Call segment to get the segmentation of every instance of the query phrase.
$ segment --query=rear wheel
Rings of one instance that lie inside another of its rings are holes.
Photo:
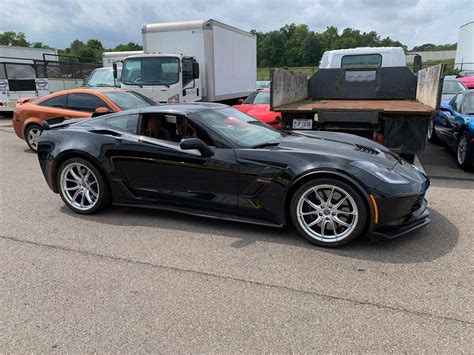
[[[459,166],[463,169],[467,169],[471,168],[472,154],[472,152],[470,148],[470,141],[471,139],[468,132],[464,131],[459,139],[457,144],[456,151],[457,162]]]
[[[57,183],[59,188],[59,192],[65,204],[74,211],[81,214],[92,214],[104,208],[108,205],[110,197],[109,189],[105,180],[102,175],[95,166],[88,161],[80,158],[72,158],[63,163],[59,170]]]
[[[314,244],[325,247],[336,247],[347,243],[358,237],[363,231],[367,218],[367,212],[360,194],[354,190],[351,186],[341,181],[334,179],[326,179],[325,178],[311,181],[301,186],[296,192],[291,202],[290,211],[292,220],[297,230],[309,241]]]
[[[28,126],[28,127],[25,132],[25,140],[28,146],[32,151],[37,152],[38,144],[38,140],[42,132],[42,127],[36,124],[35,124]]]

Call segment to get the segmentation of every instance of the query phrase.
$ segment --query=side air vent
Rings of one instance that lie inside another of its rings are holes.
[[[370,154],[374,154],[375,155],[379,154],[379,151],[377,149],[371,148],[370,147],[358,144],[356,144],[356,146],[355,150],[363,152]]]

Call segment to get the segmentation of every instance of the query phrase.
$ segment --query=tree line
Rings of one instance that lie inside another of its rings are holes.
[[[284,26],[277,30],[267,32],[251,31],[257,38],[257,66],[262,68],[273,67],[317,66],[324,52],[330,50],[347,48],[391,46],[402,47],[407,51],[407,46],[388,37],[383,38],[374,31],[366,32],[351,28],[347,28],[340,32],[337,27],[329,26],[322,32],[310,31],[306,24],[292,24]],[[76,39],[67,48],[58,50],[58,54],[70,56],[82,62],[91,63],[101,63],[103,51],[120,51],[143,50],[141,45],[131,42],[117,45],[113,48],[105,48],[99,39],[90,39],[86,42]],[[40,48],[51,48],[42,42],[29,42],[23,32],[6,31],[0,34],[0,45],[7,45]],[[456,43],[437,45],[430,43],[425,43],[412,49],[413,51],[440,50],[456,49]]]

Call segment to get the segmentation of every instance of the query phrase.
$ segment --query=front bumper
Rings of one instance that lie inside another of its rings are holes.
[[[404,218],[403,223],[393,223],[385,225],[379,228],[375,228],[369,235],[369,238],[374,241],[385,239],[394,239],[424,227],[430,223],[431,221],[429,217],[429,211],[427,207],[427,202],[424,198],[421,206],[415,211],[408,216]]]

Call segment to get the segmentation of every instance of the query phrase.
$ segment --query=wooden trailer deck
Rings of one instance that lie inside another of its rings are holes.
[[[280,112],[311,112],[328,110],[335,111],[377,111],[385,113],[402,114],[430,114],[435,110],[428,106],[414,100],[321,100],[317,101],[309,100],[305,100],[272,108],[273,111]]]

